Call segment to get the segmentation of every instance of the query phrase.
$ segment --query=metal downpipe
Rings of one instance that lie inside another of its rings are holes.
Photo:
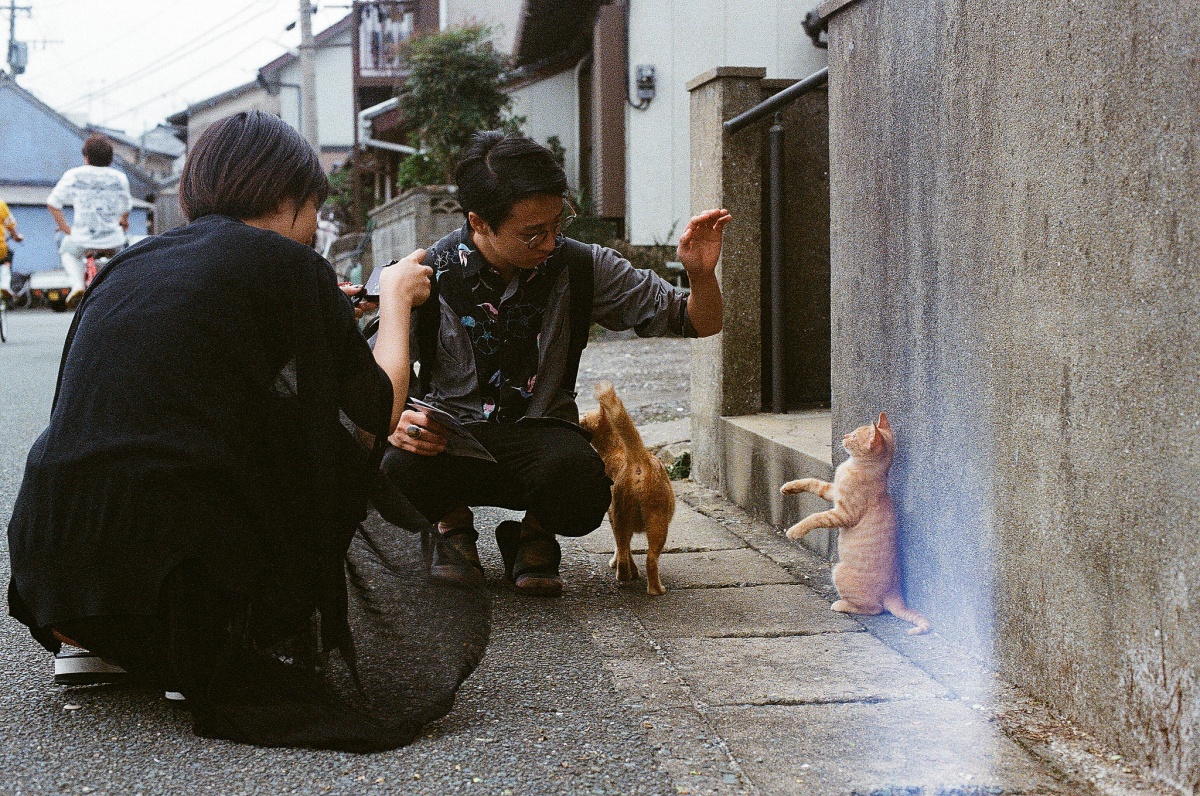
[[[783,172],[784,140],[783,114],[776,111],[773,124],[769,130],[769,191],[771,338],[771,412],[784,413],[784,343],[783,326],[784,320],[783,249],[784,199]]]

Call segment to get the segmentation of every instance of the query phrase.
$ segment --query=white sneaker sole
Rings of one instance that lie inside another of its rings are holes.
[[[54,683],[62,685],[74,685],[108,683],[119,681],[127,676],[125,670],[115,665],[107,663],[97,656],[88,654],[75,654],[54,658]]]

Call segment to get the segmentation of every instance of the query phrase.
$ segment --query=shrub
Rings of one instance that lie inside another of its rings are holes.
[[[510,114],[512,100],[502,89],[502,76],[509,60],[491,47],[490,28],[475,25],[454,28],[413,38],[402,44],[402,52],[411,70],[399,94],[401,111],[413,130],[410,143],[421,151],[401,163],[398,184],[401,189],[417,185],[453,182],[453,172],[473,134],[479,131],[497,129],[518,133],[523,119]]]

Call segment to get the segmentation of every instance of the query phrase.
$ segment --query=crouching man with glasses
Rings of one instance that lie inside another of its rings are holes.
[[[427,301],[414,321],[411,350],[419,371],[409,394],[445,411],[462,423],[496,461],[446,453],[447,429],[421,411],[406,410],[389,442],[375,503],[383,517],[403,525],[402,495],[441,531],[430,570],[435,578],[477,583],[483,572],[477,552],[473,506],[496,506],[525,512],[521,522],[502,522],[495,530],[507,577],[520,593],[555,597],[561,593],[559,536],[580,537],[598,528],[609,505],[611,482],[579,422],[575,397],[578,363],[592,321],[611,330],[634,329],[639,336],[707,337],[722,330],[722,295],[714,273],[728,214],[719,208],[695,216],[681,235],[677,255],[689,274],[691,293],[682,293],[652,272],[636,269],[615,250],[572,240],[563,235],[574,219],[565,173],[548,149],[527,138],[491,132],[478,134],[455,172],[459,201],[468,218],[463,227],[440,240],[426,253],[424,264],[434,268],[436,301]]]

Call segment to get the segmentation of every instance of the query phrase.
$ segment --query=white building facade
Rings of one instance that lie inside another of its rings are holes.
[[[691,214],[690,194],[689,79],[718,66],[764,67],[768,78],[801,79],[827,65],[826,52],[801,33],[800,22],[818,4],[812,0],[628,0],[630,97],[636,97],[633,83],[637,65],[654,66],[656,95],[644,111],[626,106],[626,231],[633,244],[675,243]]]

